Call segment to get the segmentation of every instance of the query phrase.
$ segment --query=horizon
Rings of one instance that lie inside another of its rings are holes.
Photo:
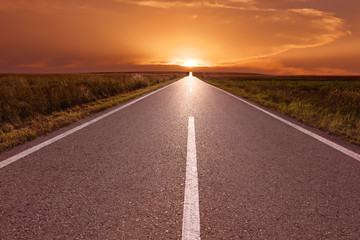
[[[261,76],[272,76],[287,77],[285,76],[294,77],[343,77],[352,78],[352,77],[356,78],[360,77],[360,74],[347,74],[349,75],[343,74],[279,74],[263,73],[251,72],[229,71],[218,71],[216,68],[210,71],[202,70],[195,71],[191,70],[185,70],[146,70],[124,71],[102,71],[94,72],[90,71],[68,72],[0,72],[0,76],[3,75],[62,75],[93,74],[138,74],[136,73],[143,74],[176,73],[190,73],[194,74],[199,73],[220,74],[226,76],[234,75],[235,76],[244,76],[248,75]]]

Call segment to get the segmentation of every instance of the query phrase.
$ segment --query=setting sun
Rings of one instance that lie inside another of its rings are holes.
[[[187,67],[194,67],[198,66],[198,65],[195,60],[186,60],[182,66]]]

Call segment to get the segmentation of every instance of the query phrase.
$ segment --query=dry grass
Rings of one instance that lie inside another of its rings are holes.
[[[125,101],[157,89],[166,85],[184,76],[182,73],[166,73],[162,74],[148,73],[141,74],[137,73],[132,74],[73,74],[51,75],[0,75],[0,152],[8,150],[13,147],[60,128],[92,114],[101,111]]]

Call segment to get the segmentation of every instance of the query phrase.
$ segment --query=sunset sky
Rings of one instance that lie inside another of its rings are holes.
[[[192,71],[202,70],[251,72],[277,74],[360,74],[360,0],[211,0],[207,1],[185,0],[60,0],[0,0],[0,72],[82,72],[115,71],[181,70],[188,69],[180,65],[197,65]]]

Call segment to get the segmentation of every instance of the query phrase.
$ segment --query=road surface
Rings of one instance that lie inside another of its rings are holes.
[[[103,118],[101,113],[0,155],[0,208],[0,239],[210,239],[360,239],[360,161],[235,98],[193,77],[187,77],[151,95],[114,112]],[[10,157],[37,146],[64,133],[62,138],[10,163],[6,162]],[[288,119],[293,123],[338,143],[358,155],[359,149]],[[65,134],[93,119],[97,120],[71,134]]]

